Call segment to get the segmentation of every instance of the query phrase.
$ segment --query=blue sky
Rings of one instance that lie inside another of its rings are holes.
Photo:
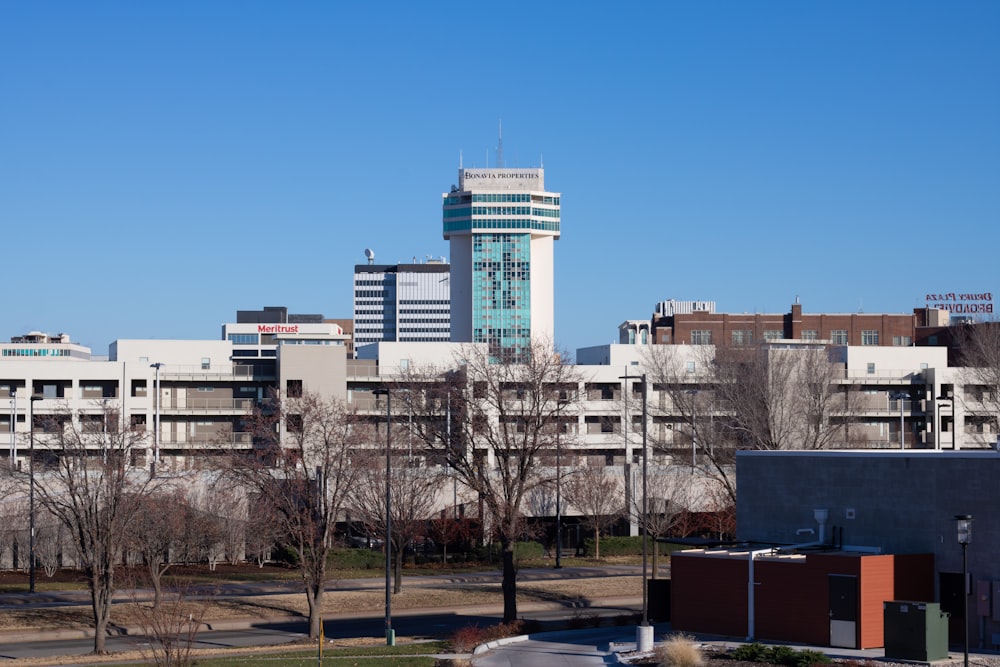
[[[1000,213],[1000,3],[991,0],[889,1],[375,3],[301,2],[45,2],[10,0],[0,4],[0,202],[5,280],[0,339],[30,331],[66,332],[101,355],[115,338],[216,338],[238,310],[285,304],[292,311],[350,318],[352,273],[369,246],[385,264],[449,255],[441,233],[440,197],[455,181],[461,154],[466,166],[495,166],[498,123],[502,120],[506,166],[545,166],[547,189],[562,193],[562,239],[556,243],[556,332],[558,345],[569,350],[613,341],[620,321],[649,317],[656,302],[669,298],[714,300],[722,312],[786,312],[798,295],[806,312],[909,312],[933,292],[995,292]]]

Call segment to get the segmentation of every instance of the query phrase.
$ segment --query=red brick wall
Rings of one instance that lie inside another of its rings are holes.
[[[819,562],[814,554],[804,562],[774,562],[762,561],[755,563],[757,587],[756,622],[756,637],[763,640],[789,641],[815,644],[821,646],[829,644],[829,611],[827,578],[829,563]],[[845,563],[837,563],[840,567],[835,570],[837,574],[853,574],[845,570]]]
[[[815,330],[820,339],[829,340],[833,330],[847,330],[849,345],[862,345],[862,331],[867,330],[879,331],[879,346],[892,346],[894,336],[908,336],[915,341],[917,320],[914,314],[801,314],[801,306],[794,306],[790,314],[736,314],[699,312],[658,319],[653,324],[653,344],[691,344],[691,332],[695,330],[708,330],[712,332],[712,343],[722,347],[731,346],[733,330],[751,331],[755,340],[763,340],[765,330],[781,330],[784,338],[799,339],[803,330]]]
[[[689,556],[674,554],[671,558],[671,626],[674,631],[703,632],[745,638],[747,631],[747,598],[748,562],[744,560]]]
[[[822,646],[829,645],[829,574],[855,576],[859,581],[858,639],[860,648],[881,647],[884,643],[883,602],[892,599],[932,600],[934,586],[933,555],[908,555],[810,554],[803,560],[759,560],[754,562],[755,596],[755,637],[762,640],[810,643]],[[729,559],[698,555],[676,555],[672,556],[671,610],[672,626],[677,631],[701,632],[740,637],[747,635],[749,563],[744,559]]]

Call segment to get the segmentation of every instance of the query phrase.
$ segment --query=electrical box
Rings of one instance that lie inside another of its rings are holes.
[[[911,601],[887,601],[883,603],[884,615],[884,646],[886,658],[926,662],[948,659],[948,614],[941,611],[938,603]]]

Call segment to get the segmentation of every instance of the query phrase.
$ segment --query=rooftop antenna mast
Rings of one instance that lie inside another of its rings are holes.
[[[502,126],[502,118],[499,122],[499,134],[497,152],[497,168],[504,168],[505,166],[503,156]]]

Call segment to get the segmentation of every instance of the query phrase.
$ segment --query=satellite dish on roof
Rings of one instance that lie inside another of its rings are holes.
[[[365,248],[364,252],[369,264],[373,264],[375,256],[374,251],[369,248]]]

